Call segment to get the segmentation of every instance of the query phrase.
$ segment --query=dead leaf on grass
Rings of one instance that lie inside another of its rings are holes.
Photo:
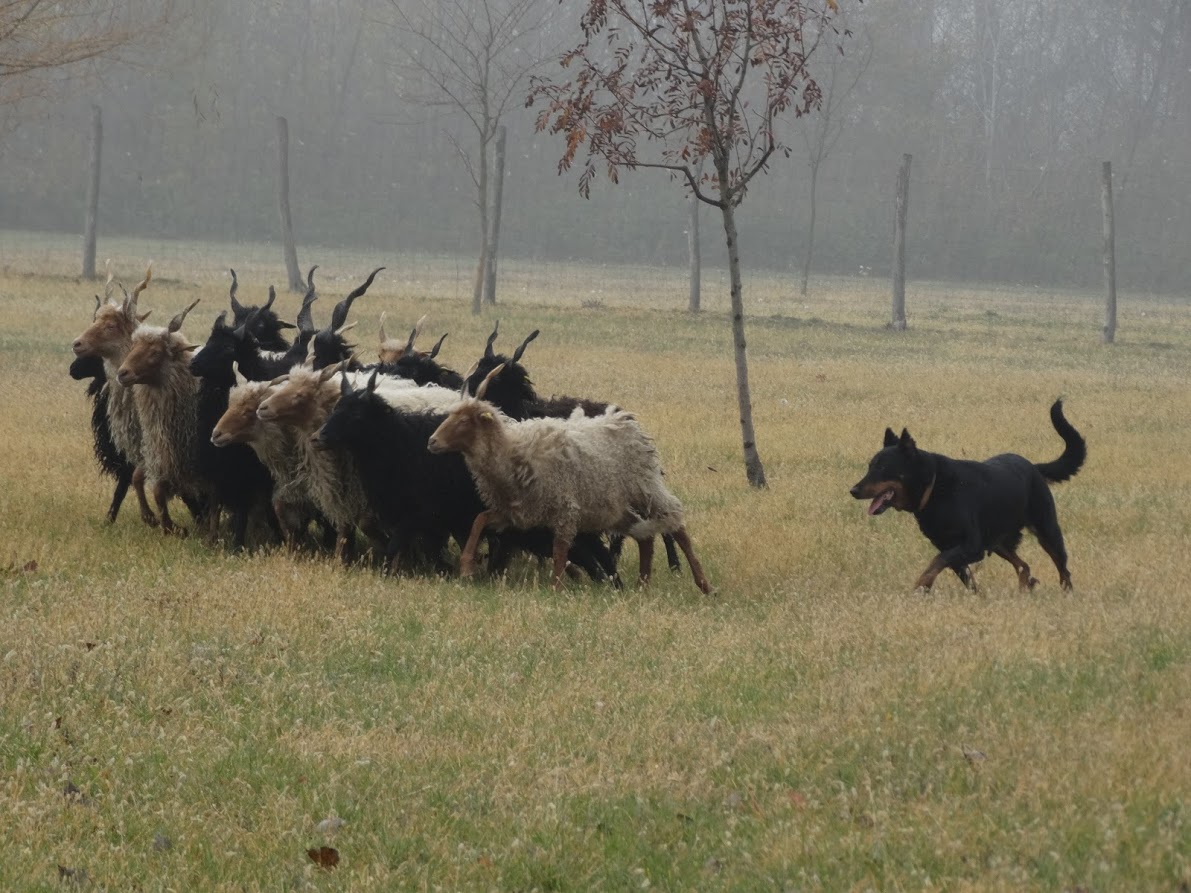
[[[308,848],[306,852],[308,856],[316,865],[325,870],[330,870],[334,868],[339,864],[340,856],[338,850],[332,847],[326,846],[321,846],[316,848]]]

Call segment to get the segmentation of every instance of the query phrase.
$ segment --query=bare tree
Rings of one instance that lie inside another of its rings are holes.
[[[170,0],[144,5],[116,0],[0,0],[0,106],[45,94],[50,83],[48,75],[76,69],[84,62],[117,56],[159,32],[170,19],[172,8]]]
[[[720,210],[729,260],[731,311],[738,402],[746,476],[751,486],[766,487],[765,473],[756,443],[747,366],[742,280],[736,212],[753,178],[766,170],[775,153],[790,154],[779,140],[774,122],[785,112],[799,117],[819,105],[822,95],[806,64],[821,39],[839,34],[831,24],[838,0],[820,4],[798,0],[587,0],[581,21],[583,40],[560,60],[573,79],[557,83],[536,79],[531,101],[546,100],[537,127],[565,135],[566,147],[559,169],[568,170],[583,145],[588,152],[579,180],[580,192],[587,196],[600,163],[614,183],[622,169],[658,168],[683,179],[696,198]],[[712,173],[697,175],[704,158],[711,161]],[[646,156],[640,144],[648,144],[656,150]]]
[[[519,106],[526,76],[546,58],[538,39],[548,15],[541,0],[422,0],[415,4],[404,0],[389,0],[397,28],[412,37],[417,46],[402,65],[411,70],[413,87],[407,91],[407,98],[425,107],[461,115],[473,137],[466,143],[452,135],[451,141],[473,185],[480,232],[480,249],[474,285],[472,311],[478,315],[482,309],[491,245],[490,149],[504,118],[514,104]],[[494,284],[487,299],[495,301]]]
[[[873,55],[872,41],[866,31],[859,52],[847,55],[830,53],[826,73],[820,80],[822,100],[816,114],[804,116],[802,132],[810,169],[809,217],[799,294],[805,296],[808,291],[809,272],[812,260],[817,215],[818,181],[823,164],[835,148],[849,120],[847,101],[866,72]]]

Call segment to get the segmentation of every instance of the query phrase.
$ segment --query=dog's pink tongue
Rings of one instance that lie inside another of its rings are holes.
[[[891,491],[884,491],[872,500],[867,511],[870,516],[878,514],[885,506],[891,496]]]

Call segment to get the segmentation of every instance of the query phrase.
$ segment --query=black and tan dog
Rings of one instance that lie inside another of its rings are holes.
[[[1067,445],[1056,461],[1036,464],[1016,454],[1001,454],[981,462],[954,459],[919,449],[905,428],[899,437],[887,428],[883,448],[871,459],[867,474],[849,491],[856,499],[872,499],[867,513],[876,516],[890,507],[913,513],[922,532],[940,552],[917,580],[917,588],[929,590],[938,574],[950,567],[967,587],[974,588],[969,565],[992,553],[1013,564],[1023,591],[1037,585],[1027,564],[1016,554],[1025,527],[1031,530],[1058,569],[1061,586],[1069,590],[1072,585],[1062,533],[1059,526],[1054,500],[1047,483],[1064,482],[1077,473],[1086,459],[1086,441],[1063,416],[1061,399],[1050,408],[1051,423]]]

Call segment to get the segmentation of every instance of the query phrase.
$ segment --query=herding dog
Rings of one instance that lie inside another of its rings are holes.
[[[976,589],[968,566],[993,553],[1014,565],[1021,590],[1031,589],[1038,581],[1031,576],[1029,567],[1017,554],[1024,527],[1030,529],[1057,567],[1062,588],[1069,591],[1072,584],[1053,497],[1046,483],[1064,482],[1077,473],[1086,459],[1086,441],[1063,416],[1061,398],[1050,409],[1051,422],[1067,446],[1056,461],[1036,464],[1014,453],[1001,454],[981,462],[954,459],[919,449],[905,428],[898,437],[887,427],[883,447],[870,461],[868,472],[850,491],[855,499],[872,499],[867,513],[876,516],[890,507],[913,513],[921,531],[940,552],[920,576],[915,588],[929,590],[938,574],[950,567],[967,587]]]

